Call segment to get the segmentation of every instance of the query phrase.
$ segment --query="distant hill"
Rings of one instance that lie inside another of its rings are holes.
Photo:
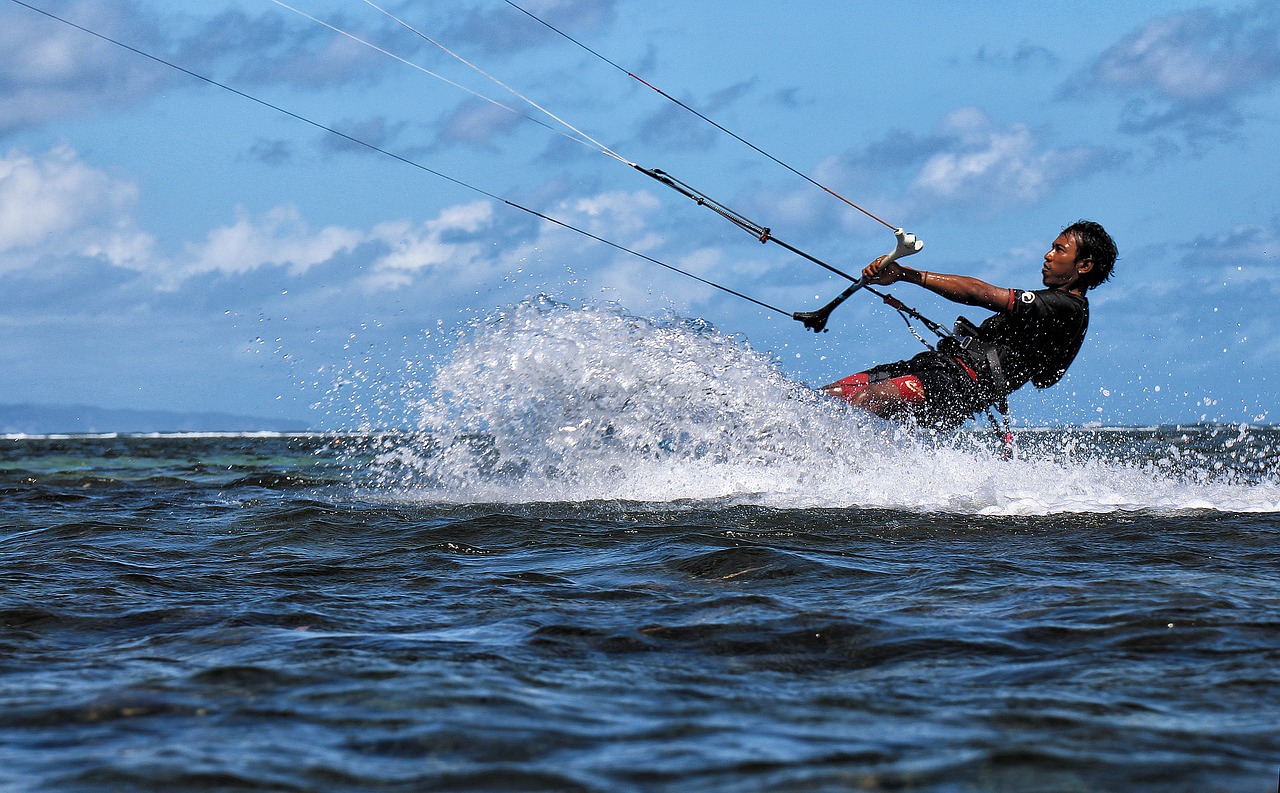
[[[289,432],[306,431],[309,427],[307,422],[210,412],[185,412],[103,408],[83,405],[47,405],[17,404],[0,406],[0,434],[127,433],[168,432],[251,432],[258,431]]]

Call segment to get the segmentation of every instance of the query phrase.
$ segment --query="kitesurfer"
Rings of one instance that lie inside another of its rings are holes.
[[[1003,406],[1007,396],[1030,381],[1038,388],[1049,388],[1062,377],[1081,347],[1088,325],[1088,302],[1084,294],[1110,278],[1117,254],[1116,244],[1099,223],[1082,220],[1063,229],[1045,255],[1041,272],[1044,289],[1029,291],[995,286],[972,277],[916,270],[880,256],[862,271],[873,284],[913,283],[952,301],[997,312],[976,327],[963,317],[957,318],[954,335],[944,338],[935,349],[920,353],[909,360],[878,365],[825,386],[820,390],[887,419],[908,420],[939,429],[954,429],[976,413],[992,406]]]

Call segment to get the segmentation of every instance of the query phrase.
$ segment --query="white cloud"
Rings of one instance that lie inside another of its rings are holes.
[[[1242,121],[1236,104],[1241,97],[1267,88],[1280,78],[1280,7],[1272,0],[1262,0],[1253,6],[1231,11],[1200,9],[1157,17],[1129,33],[1101,55],[1080,84],[1065,87],[1067,95],[1084,95],[1089,88],[1108,91],[1129,98],[1121,126],[1125,131],[1144,132],[1168,126],[1182,127],[1192,138],[1208,133],[1219,134]]]
[[[723,295],[718,290],[669,270],[665,270],[635,257],[617,257],[592,276],[592,280],[604,292],[630,310],[647,312],[668,309],[675,298],[688,307],[702,306]],[[669,264],[685,272],[714,281],[730,281],[741,285],[749,282],[744,278],[736,278],[738,269],[726,264],[724,251],[712,248],[702,248],[672,259]]]
[[[467,10],[453,24],[448,32],[450,40],[463,41],[482,48],[487,52],[507,55],[539,46],[556,39],[555,34],[541,24],[508,7],[481,4],[475,8]],[[537,0],[520,5],[539,18],[561,30],[576,34],[608,27],[615,21],[615,0]]]
[[[1241,225],[1221,233],[1200,236],[1183,246],[1182,264],[1193,279],[1201,283],[1200,292],[1207,293],[1237,289],[1259,289],[1258,295],[1280,288],[1280,220],[1268,226]]]
[[[0,10],[0,133],[33,124],[38,124],[95,107],[116,106],[148,96],[169,77],[162,68],[111,44],[24,8],[12,6]],[[132,2],[102,2],[98,0],[83,0],[59,9],[61,16],[110,36],[126,35],[135,46],[154,49],[157,38],[153,26]]]
[[[987,206],[1034,203],[1044,198],[1058,185],[1086,172],[1098,163],[1103,153],[1096,147],[1051,148],[1046,146],[1026,124],[1017,123],[999,128],[978,108],[963,108],[948,114],[935,135],[945,146],[924,161],[910,188],[913,195],[928,205],[980,203]]]
[[[312,229],[295,206],[278,206],[255,217],[240,208],[234,222],[211,229],[202,240],[186,243],[175,257],[159,251],[154,237],[138,228],[133,215],[139,196],[138,186],[85,163],[74,149],[62,146],[37,155],[15,151],[0,159],[0,272],[29,268],[42,260],[73,257],[95,258],[112,266],[146,274],[161,288],[173,290],[189,278],[208,273],[240,275],[269,266],[286,268],[295,275],[367,245],[372,257],[366,261],[366,287],[381,288],[407,283],[421,271],[439,266],[461,267],[481,258],[484,245],[472,237],[492,221],[492,205],[486,201],[447,207],[434,218],[418,224],[398,220],[363,229],[333,225]]]
[[[508,107],[477,99],[468,99],[461,103],[441,124],[437,140],[442,145],[459,144],[492,149],[495,140],[513,129],[521,120],[522,116]]]
[[[135,0],[76,0],[52,5],[57,14],[71,25],[12,4],[0,5],[0,134],[104,108],[115,109],[145,100],[170,83],[185,88],[198,87],[200,83],[115,44],[71,26],[77,25],[139,50],[210,76],[230,70],[230,83],[283,83],[310,88],[374,81],[387,59],[375,50],[313,22],[292,17],[280,9],[270,9],[254,17],[233,9],[205,18],[158,7],[141,8]],[[356,28],[356,34],[367,40],[379,40],[379,32]],[[382,20],[381,32],[398,31],[398,26]]]
[[[21,272],[29,284],[41,283],[45,273],[66,271],[50,265],[89,259],[106,266],[99,278],[115,271],[116,283],[127,284],[136,298],[154,290],[172,294],[217,283],[219,289],[260,288],[262,277],[277,272],[291,282],[335,289],[354,287],[367,297],[410,288],[443,302],[506,282],[523,269],[539,272],[537,288],[559,288],[540,280],[563,266],[583,275],[569,282],[592,290],[608,288],[635,302],[659,299],[666,288],[698,304],[716,295],[712,290],[554,223],[512,224],[512,211],[486,200],[450,205],[423,221],[392,220],[364,228],[338,224],[314,226],[297,206],[283,205],[256,214],[239,207],[233,219],[167,251],[136,223],[139,187],[85,162],[72,148],[60,147],[38,155],[15,152],[0,160],[0,272]],[[683,256],[666,250],[670,240],[681,240],[684,251],[691,235],[681,232],[681,223],[718,229],[716,219],[693,212],[666,213],[667,204],[650,191],[607,191],[564,199],[546,214],[633,251],[657,257],[683,269],[745,288],[766,278],[772,268],[761,260],[726,257],[717,245],[701,245]]]
[[[277,82],[301,86],[325,86],[370,81],[376,68],[382,64],[385,57],[373,49],[348,37],[331,32],[317,23],[300,21],[301,31],[295,35],[281,34],[280,41],[288,46],[281,52],[271,52],[265,55],[256,54],[262,49],[246,49],[252,56],[239,71],[238,79],[267,83]],[[245,21],[249,27],[272,27],[269,17]],[[376,39],[375,34],[357,29],[351,32],[366,42]],[[227,53],[236,54],[233,48]]]
[[[1205,102],[1226,98],[1280,74],[1280,22],[1272,2],[1250,10],[1225,13],[1204,9],[1157,18],[1140,27],[1105,52],[1094,65],[1094,77],[1101,85],[1126,90],[1149,90],[1166,99],[1179,102]]]
[[[403,220],[380,224],[373,229],[368,239],[383,243],[390,251],[373,262],[370,273],[361,279],[360,284],[368,290],[392,289],[409,285],[426,270],[446,269],[451,277],[464,277],[473,282],[482,278],[486,252],[490,247],[474,237],[493,222],[493,207],[489,201],[478,201],[468,204],[447,207],[434,219],[415,225]]]
[[[352,264],[343,280],[371,293],[425,283],[437,284],[442,292],[473,288],[519,268],[521,259],[533,256],[570,265],[584,260],[592,265],[622,254],[551,223],[538,223],[534,237],[513,237],[510,217],[496,217],[494,203],[484,200],[449,206],[424,221],[394,220],[363,228],[335,225],[313,227],[295,205],[278,206],[256,215],[240,207],[233,221],[213,228],[200,239],[181,244],[174,254],[160,250],[155,238],[137,227],[134,212],[140,196],[138,186],[85,163],[70,147],[59,147],[38,155],[14,151],[0,160],[0,272],[34,268],[37,263],[86,257],[139,275],[154,288],[170,292],[203,275],[239,277],[267,268],[281,268],[296,278],[317,267],[347,256]],[[548,213],[566,222],[637,250],[654,250],[666,239],[651,223],[661,204],[650,192],[606,192],[564,201]]]
[[[169,276],[181,278],[200,273],[217,272],[232,274],[243,273],[269,265],[287,266],[296,273],[332,259],[338,253],[351,250],[365,238],[359,231],[331,226],[312,232],[294,206],[272,208],[256,220],[240,209],[235,223],[212,230],[202,244],[186,246],[185,254],[176,264]]]
[[[137,187],[84,163],[73,149],[63,146],[37,156],[15,151],[0,159],[0,269],[10,270],[28,266],[44,255],[82,255],[104,259],[116,266],[135,267],[150,256],[155,240],[134,226],[131,213],[138,196]]]
[[[488,276],[501,254],[480,238],[493,221],[493,207],[488,200],[446,207],[434,218],[416,224],[406,220],[387,221],[367,230],[337,226],[312,229],[295,206],[276,207],[255,218],[242,210],[234,223],[212,230],[200,244],[188,244],[180,261],[174,264],[164,279],[170,289],[191,276],[204,273],[243,274],[266,267],[285,267],[295,276],[363,248],[369,252],[353,259],[360,269],[351,271],[351,281],[369,292],[405,287],[421,279],[444,275],[445,283],[474,283]]]
[[[607,192],[574,200],[561,206],[561,219],[580,225],[592,233],[617,239],[628,245],[643,248],[651,247],[659,241],[651,234],[650,217],[661,207],[658,199],[650,192],[640,190],[631,192],[619,191]]]
[[[824,159],[814,170],[814,179],[831,187],[890,224],[917,224],[934,213],[951,210],[985,215],[1007,207],[1038,204],[1066,184],[1091,174],[1116,156],[1103,147],[1089,145],[1053,146],[1048,128],[1036,129],[1024,123],[997,124],[980,108],[966,107],[951,111],[927,134],[894,130],[863,147]],[[837,229],[847,235],[879,235],[884,229],[854,209],[844,207],[809,185],[797,185],[787,191],[762,192],[753,199],[758,208],[767,208],[780,227],[801,229],[811,237]]]

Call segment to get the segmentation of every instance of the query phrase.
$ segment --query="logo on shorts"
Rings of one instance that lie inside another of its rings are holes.
[[[1034,302],[1036,298],[1035,293],[1028,291],[1022,293],[1021,298],[1020,298],[1022,302],[1029,304]]]

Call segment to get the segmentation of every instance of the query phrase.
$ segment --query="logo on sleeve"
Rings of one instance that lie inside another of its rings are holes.
[[[1029,291],[1026,291],[1021,294],[1021,302],[1029,304],[1033,303],[1035,301],[1036,297],[1034,293]]]

